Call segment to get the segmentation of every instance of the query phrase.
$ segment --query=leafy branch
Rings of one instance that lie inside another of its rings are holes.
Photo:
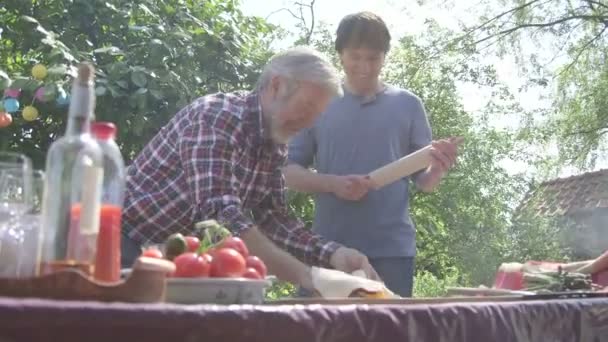
[[[564,69],[564,70],[559,73],[560,75],[563,73],[567,72],[572,66],[576,64],[583,53],[594,43],[600,39],[603,34],[608,28],[608,26],[604,26],[604,28],[597,33],[593,38],[588,41],[580,48],[578,52],[573,59],[572,62],[567,65]]]
[[[295,11],[288,8],[281,8],[271,12],[266,16],[265,20],[268,20],[269,17],[277,13],[284,12],[288,12],[294,19],[298,20],[297,26],[301,28],[304,31],[303,38],[302,38],[305,44],[310,44],[313,33],[314,33],[316,22],[314,7],[316,0],[311,0],[307,3],[297,1],[293,4],[297,6],[297,10]],[[308,23],[306,17],[305,12],[308,12],[310,17],[310,23]]]
[[[474,41],[471,45],[477,45],[488,40],[496,37],[501,38],[522,29],[534,27],[545,28],[553,26],[570,21],[575,20],[590,20],[599,21],[608,26],[608,15],[573,15],[571,16],[565,17],[555,20],[547,22],[533,23],[525,23],[516,25],[508,29],[503,30],[496,33],[491,34],[481,39]],[[601,35],[604,31],[599,34]]]

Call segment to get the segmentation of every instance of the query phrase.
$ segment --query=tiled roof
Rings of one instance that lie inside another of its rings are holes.
[[[518,211],[531,209],[538,216],[564,216],[574,214],[578,212],[587,211],[599,208],[608,208],[608,169],[604,169],[598,171],[590,172],[579,175],[555,179],[541,183],[536,189],[533,189],[527,194]]]

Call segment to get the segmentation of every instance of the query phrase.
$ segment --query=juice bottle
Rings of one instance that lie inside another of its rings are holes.
[[[120,150],[115,141],[116,131],[115,124],[108,122],[93,122],[91,130],[103,152],[104,177],[103,181],[99,233],[97,241],[94,278],[101,281],[112,282],[120,280],[120,270],[121,264],[120,260],[121,222],[122,209],[124,198],[126,171]]]

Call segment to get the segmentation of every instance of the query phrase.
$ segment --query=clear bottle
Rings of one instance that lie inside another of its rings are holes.
[[[91,127],[91,132],[98,142],[103,152],[104,175],[103,182],[99,233],[97,243],[94,278],[99,281],[112,282],[119,281],[120,277],[121,261],[120,263],[121,220],[124,197],[126,177],[126,171],[123,158],[119,148],[115,141],[116,127],[112,122],[94,122]]]
[[[87,64],[81,64],[78,69],[78,75],[73,84],[66,131],[64,135],[52,143],[47,154],[46,165],[46,176],[42,206],[37,275],[43,275],[66,269],[77,269],[88,275],[92,275],[99,227],[101,188],[103,177],[103,159],[102,150],[90,133],[90,123],[93,117],[95,103],[94,86],[94,68]]]

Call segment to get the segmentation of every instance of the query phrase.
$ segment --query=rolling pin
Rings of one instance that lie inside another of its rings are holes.
[[[375,190],[380,188],[428,167],[430,165],[432,158],[430,151],[432,145],[427,145],[427,146],[399,159],[375,170],[370,173],[369,175]],[[461,137],[453,137],[448,139],[458,145],[465,140]]]
[[[399,159],[375,170],[370,173],[369,176],[375,189],[378,189],[382,187],[412,174],[429,166],[432,158],[430,151],[431,145],[425,147]]]

